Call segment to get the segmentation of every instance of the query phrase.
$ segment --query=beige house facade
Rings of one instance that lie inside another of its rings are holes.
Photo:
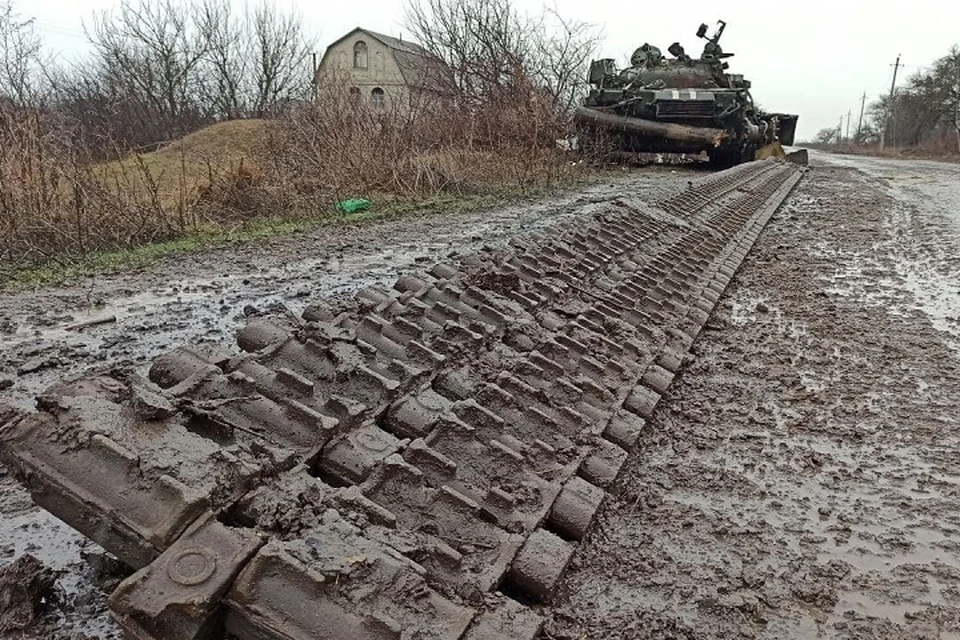
[[[315,83],[332,82],[345,85],[352,96],[372,108],[388,110],[407,107],[424,99],[433,99],[452,94],[454,85],[451,72],[445,64],[417,44],[357,27],[328,46],[317,68]]]

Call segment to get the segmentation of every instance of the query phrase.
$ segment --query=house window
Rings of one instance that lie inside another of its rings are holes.
[[[367,69],[368,65],[367,46],[364,41],[357,41],[354,46],[354,68],[361,69]]]
[[[385,94],[382,88],[376,87],[371,92],[371,102],[372,106],[379,109],[384,107],[385,103]]]

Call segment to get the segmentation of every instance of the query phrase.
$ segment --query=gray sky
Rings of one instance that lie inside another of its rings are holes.
[[[960,43],[960,3],[956,0],[914,0],[905,4],[854,2],[850,0],[808,0],[801,2],[676,0],[656,3],[618,0],[548,0],[563,15],[597,24],[604,34],[598,57],[612,57],[621,61],[646,40],[664,50],[677,40],[691,53],[700,53],[695,31],[701,21],[713,25],[719,18],[729,22],[721,44],[737,55],[730,60],[731,70],[753,81],[753,96],[766,110],[800,113],[798,139],[808,139],[822,127],[836,126],[842,114],[853,111],[852,128],[856,127],[861,95],[866,90],[868,101],[889,90],[893,63],[898,53],[902,54],[901,79],[946,54],[951,46]],[[319,54],[328,43],[357,25],[392,35],[404,34],[402,0],[319,0],[315,2],[282,0],[277,5],[301,11],[307,27],[319,36]],[[113,7],[115,0],[19,0],[15,3],[23,15],[35,17],[47,44],[68,58],[85,50],[82,25],[97,10]],[[536,13],[543,4],[542,0],[515,0],[520,10]]]

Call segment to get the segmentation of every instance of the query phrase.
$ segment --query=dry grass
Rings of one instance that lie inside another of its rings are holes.
[[[251,182],[259,180],[262,175],[261,167],[268,152],[272,133],[280,125],[276,122],[262,119],[225,121],[206,127],[152,152],[130,156],[122,160],[100,164],[94,170],[104,181],[123,185],[143,197],[149,196],[155,189],[162,208],[170,213],[195,204],[215,185],[244,176]]]
[[[336,216],[335,202],[350,197],[368,197],[378,207],[393,201],[437,200],[531,194],[576,178],[582,170],[554,146],[563,129],[532,93],[469,114],[445,104],[433,109],[384,112],[353,103],[341,95],[332,94],[292,116],[276,120],[239,120],[214,124],[150,153],[131,154],[115,162],[97,162],[77,140],[78,134],[51,116],[28,111],[0,110],[0,261],[3,267],[72,260],[98,251],[124,249],[220,230],[234,231],[265,218],[285,220]]]

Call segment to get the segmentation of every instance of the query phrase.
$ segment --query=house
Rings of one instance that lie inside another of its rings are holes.
[[[392,109],[452,95],[455,89],[452,72],[446,64],[418,44],[357,27],[328,46],[317,68],[314,85],[327,81],[345,84],[352,95],[378,109]]]

